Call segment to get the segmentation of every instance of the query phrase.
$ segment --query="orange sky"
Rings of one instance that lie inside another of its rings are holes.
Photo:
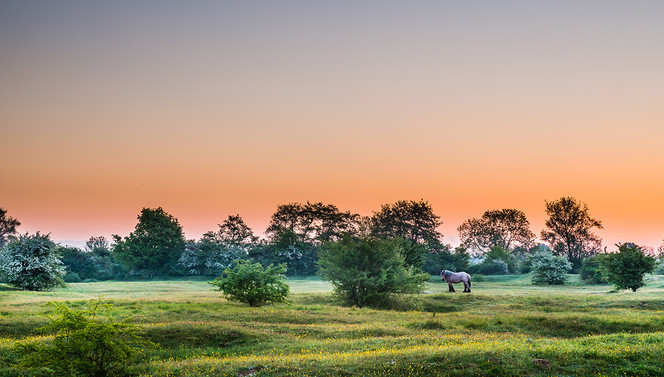
[[[404,199],[427,199],[445,223],[441,229],[447,242],[456,243],[458,224],[489,209],[516,208],[524,211],[538,234],[545,222],[544,201],[571,195],[589,205],[591,215],[603,221],[605,246],[630,241],[657,247],[664,238],[664,49],[664,3],[653,1],[558,2],[550,4],[510,1],[498,4],[381,2],[317,4],[307,2],[176,5],[151,2],[92,5],[86,2],[44,3],[3,2],[0,6],[0,118],[4,161],[0,169],[0,206],[23,223],[20,232],[49,231],[56,240],[84,240],[93,235],[129,234],[142,207],[161,206],[179,219],[190,239],[214,228],[230,214],[239,213],[257,233],[262,233],[277,205],[295,201],[322,201],[366,216],[386,203]]]

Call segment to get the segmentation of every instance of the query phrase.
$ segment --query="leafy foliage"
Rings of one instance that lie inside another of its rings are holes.
[[[132,233],[123,239],[117,235],[113,236],[115,243],[113,250],[113,255],[115,259],[137,274],[143,274],[148,276],[161,275],[168,273],[180,256],[184,249],[185,243],[183,231],[177,219],[160,208],[155,209],[143,208],[138,218],[139,222]]]
[[[279,206],[272,217],[266,233],[271,240],[275,241],[275,238],[294,237],[291,241],[298,241],[313,245],[319,245],[323,243],[337,240],[345,233],[353,233],[355,228],[355,222],[359,216],[348,212],[341,212],[335,205],[329,204],[307,202],[306,204],[294,203]]]
[[[431,277],[412,266],[406,266],[403,251],[403,246],[400,240],[388,240],[366,237],[355,239],[348,236],[338,242],[327,244],[321,251],[319,255],[319,275],[333,284],[335,293],[346,305],[378,307],[388,307],[394,294],[403,293],[418,293],[422,291],[424,284]]]
[[[458,247],[451,251],[451,246],[447,245],[443,248],[442,248],[428,252],[423,256],[424,262],[422,270],[433,275],[438,275],[442,269],[453,271],[461,271],[466,270],[469,266],[469,256],[465,248],[461,247]]]
[[[652,273],[654,269],[656,261],[654,256],[646,255],[643,248],[632,243],[618,244],[618,252],[602,255],[600,257],[601,269],[608,282],[614,284],[616,290],[630,289],[634,292],[645,285],[643,278],[646,273]]]
[[[340,211],[336,206],[329,204],[307,202],[306,204],[292,203],[278,206],[266,231],[269,243],[249,252],[252,256],[266,264],[271,263],[287,263],[288,273],[292,275],[312,275],[316,273],[316,263],[321,245],[326,242],[334,242],[341,238],[343,234],[357,232],[359,215]]]
[[[21,367],[36,368],[44,368],[59,376],[89,376],[98,377],[123,376],[127,375],[127,368],[130,364],[139,347],[143,347],[151,344],[144,341],[137,335],[135,326],[128,324],[115,322],[109,313],[110,304],[104,304],[100,298],[92,302],[89,310],[74,311],[59,303],[52,303],[59,316],[51,319],[51,324],[43,330],[56,333],[52,342],[34,342],[17,345],[17,352],[22,355]]]
[[[12,217],[7,215],[7,211],[0,207],[0,248],[6,245],[8,241],[8,237],[16,234],[16,228],[21,225],[18,220]]]
[[[541,232],[541,238],[547,242],[556,255],[564,255],[572,263],[575,270],[580,268],[582,259],[597,253],[601,250],[601,239],[591,231],[594,228],[602,229],[602,223],[589,215],[587,205],[576,201],[573,197],[563,197],[556,201],[552,202],[546,202],[546,212],[549,217],[545,223],[546,229]]]
[[[419,202],[413,201],[401,201],[391,204],[382,205],[380,211],[375,212],[369,220],[370,235],[374,237],[387,240],[392,239],[402,243],[401,247],[406,266],[420,267],[424,264],[427,253],[436,253],[441,254],[449,252],[449,248],[441,242],[442,236],[437,229],[442,223],[428,202],[421,200]],[[449,260],[454,258],[450,255],[445,255]]]
[[[64,277],[65,281],[70,282],[78,282],[82,280],[95,278],[98,274],[97,265],[93,254],[74,247],[62,246],[57,248],[57,253],[60,257],[62,262],[66,268],[67,273]]]
[[[64,265],[65,265],[67,272],[64,278],[66,282],[73,282],[99,280],[120,279],[125,277],[126,273],[125,269],[118,263],[114,261],[110,253],[108,242],[103,236],[99,237],[92,237],[86,242],[86,246],[84,250],[74,247],[63,246],[58,248],[58,252]]]
[[[469,266],[468,272],[473,275],[477,274],[486,275],[504,275],[510,273],[509,268],[507,263],[500,259],[495,259],[487,257],[480,263]]]
[[[264,269],[260,263],[255,263],[245,260],[239,260],[234,268],[230,268],[225,270],[223,275],[209,283],[215,286],[221,291],[227,299],[244,303],[250,306],[260,306],[270,302],[279,303],[285,302],[289,292],[289,287],[285,280],[286,265],[282,264],[277,266],[271,265]]]
[[[523,212],[515,209],[487,210],[480,219],[474,218],[464,221],[458,228],[462,246],[463,246],[473,251],[475,255],[480,255],[488,252],[493,248],[498,247],[511,252],[514,248],[527,249],[532,246],[535,235],[530,229],[530,224]]]
[[[609,282],[606,279],[601,270],[601,258],[598,256],[591,256],[583,260],[580,271],[580,276],[582,280],[588,283],[595,284],[605,284]]]
[[[382,205],[380,211],[374,213],[371,219],[372,233],[375,237],[387,239],[394,238],[402,238],[410,241],[415,244],[432,245],[436,245],[443,236],[436,230],[442,223],[439,216],[434,213],[429,203],[423,200],[417,201],[407,201],[403,200],[392,204]]]
[[[25,234],[13,239],[4,248],[0,249],[0,278],[7,283],[16,287],[27,290],[48,290],[60,286],[65,286],[63,278],[64,268],[56,252],[56,246],[49,235],[40,235],[38,231],[35,235]]]
[[[246,250],[256,245],[258,241],[258,237],[256,237],[251,229],[244,221],[239,214],[235,215],[229,215],[227,219],[222,224],[218,224],[219,228],[217,235],[217,239],[223,244],[230,246],[237,246],[245,249]]]
[[[568,277],[568,273],[572,268],[572,266],[565,256],[555,256],[550,250],[541,250],[531,257],[531,262],[533,273],[532,283],[538,285],[564,285]]]
[[[192,241],[186,242],[184,251],[178,260],[178,264],[186,270],[188,274],[195,275],[217,276],[223,272],[226,268],[230,268],[234,266],[236,260],[248,257],[245,249],[238,245],[222,243],[215,234],[211,232],[206,232],[198,242]]]

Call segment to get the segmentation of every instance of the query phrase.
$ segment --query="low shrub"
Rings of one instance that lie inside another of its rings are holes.
[[[602,272],[610,283],[614,284],[615,290],[630,289],[634,292],[639,288],[645,285],[643,278],[646,273],[652,273],[654,269],[656,261],[655,257],[645,254],[643,248],[632,243],[618,244],[619,249],[618,252],[607,254],[600,257],[601,268]]]
[[[568,277],[568,273],[572,268],[572,264],[563,256],[554,256],[549,250],[542,250],[531,257],[533,273],[532,283],[538,285],[564,285]]]
[[[9,244],[0,249],[0,280],[21,289],[35,291],[51,290],[56,287],[65,287],[63,277],[65,270],[57,253],[55,243],[51,241],[49,235],[41,235],[38,231],[35,235],[26,234],[12,239]]]
[[[234,268],[227,268],[222,275],[209,283],[215,286],[221,291],[228,300],[241,302],[253,306],[260,306],[270,302],[277,303],[285,302],[289,292],[289,287],[285,281],[286,264],[275,265],[269,265],[265,270],[260,263],[255,263],[245,260],[238,260]]]
[[[133,325],[115,322],[109,314],[110,304],[103,304],[101,298],[92,302],[89,310],[75,311],[71,310],[61,303],[49,303],[54,306],[59,316],[51,319],[51,323],[43,330],[55,333],[53,341],[23,343],[16,346],[15,351],[23,357],[18,367],[25,368],[39,368],[45,371],[50,371],[52,375],[63,376],[85,376],[104,377],[125,376],[130,365],[139,348],[153,344],[142,340],[136,333]]]

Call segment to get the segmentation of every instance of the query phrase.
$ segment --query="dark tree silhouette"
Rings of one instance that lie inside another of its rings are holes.
[[[184,249],[185,243],[183,231],[177,219],[160,208],[155,209],[143,208],[138,218],[139,222],[131,234],[123,239],[117,235],[113,235],[114,240],[113,255],[117,261],[123,264],[129,269],[137,273],[149,276],[166,274],[175,263]]]
[[[514,209],[502,209],[500,210],[490,210],[485,212],[481,218],[474,218],[464,221],[458,228],[462,246],[474,251],[474,254],[484,254],[490,251],[492,248],[499,247],[505,250],[512,251],[516,248],[527,249],[533,245],[535,235],[530,229],[530,224],[526,217],[524,212]]]
[[[16,228],[22,224],[16,219],[12,217],[7,215],[7,211],[0,207],[0,248],[7,244],[9,236],[17,234]]]
[[[318,202],[302,204],[296,202],[278,206],[277,210],[272,216],[271,221],[266,231],[269,238],[273,240],[279,237],[293,237],[293,241],[297,240],[312,245],[319,245],[324,242],[335,241],[341,238],[344,233],[354,233],[357,228],[358,215],[340,211],[335,205]]]
[[[417,201],[407,201],[404,200],[391,204],[382,205],[380,211],[374,213],[372,217],[372,233],[376,236],[383,238],[402,238],[417,244],[430,245],[438,243],[443,236],[436,230],[442,223],[439,216],[434,213],[429,203],[423,200]]]
[[[258,239],[254,234],[250,227],[245,223],[239,214],[234,215],[229,215],[227,219],[222,224],[218,224],[219,228],[218,234],[218,238],[220,242],[228,246],[238,246],[245,249],[249,248],[257,243]]]
[[[552,202],[546,202],[546,212],[549,217],[545,223],[546,229],[542,230],[541,237],[548,244],[555,254],[566,256],[573,265],[575,272],[580,267],[583,258],[596,254],[601,250],[602,239],[592,232],[593,228],[602,229],[602,222],[589,216],[588,207],[585,203],[578,202],[572,197],[564,197]]]

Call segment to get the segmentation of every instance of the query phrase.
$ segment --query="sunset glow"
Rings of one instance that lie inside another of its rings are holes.
[[[599,234],[610,249],[616,242],[633,242],[657,248],[664,238],[664,3],[659,1],[457,2],[304,2],[161,2],[9,1],[0,3],[0,128],[3,162],[0,166],[0,207],[22,222],[19,232],[50,232],[55,241],[83,241],[92,236],[130,233],[142,207],[162,207],[180,220],[188,238],[197,238],[232,214],[240,214],[258,235],[262,233],[278,204],[322,201],[365,216],[396,200],[427,200],[441,219],[445,241],[456,245],[460,223],[489,209],[514,208],[525,211],[536,235],[544,228],[545,202],[570,195],[587,204],[591,215],[605,224]]]

